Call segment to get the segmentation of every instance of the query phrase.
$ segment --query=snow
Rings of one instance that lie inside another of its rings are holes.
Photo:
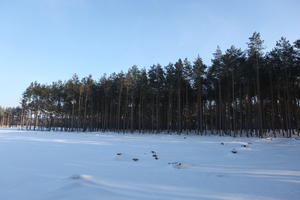
[[[283,138],[264,139],[254,138],[239,138],[211,136],[131,134],[103,133],[76,133],[54,132],[28,132],[15,129],[0,129],[0,199],[11,200],[23,199],[38,200],[60,200],[64,199],[79,200],[99,199],[110,200],[194,200],[199,199],[210,200],[215,199],[219,200],[286,199],[299,199],[300,193],[300,140]],[[231,153],[235,149],[237,153]],[[135,157],[138,161],[132,161]]]

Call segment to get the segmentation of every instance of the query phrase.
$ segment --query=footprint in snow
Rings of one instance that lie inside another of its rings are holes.
[[[115,160],[120,161],[128,161],[132,159],[129,157],[130,156],[123,153],[119,152],[120,153],[116,153],[114,157],[115,157]]]
[[[129,155],[125,155],[122,153],[117,153],[115,157],[115,160],[120,161],[132,161],[136,162],[140,160],[139,158],[130,156]]]
[[[235,149],[233,149],[232,148],[231,153],[236,154],[239,152]]]
[[[178,162],[172,162],[168,163],[168,164],[177,169],[182,169],[187,168],[190,166],[186,163]]]
[[[159,158],[158,155],[155,151],[151,151],[152,155],[152,157],[156,160],[160,159]]]

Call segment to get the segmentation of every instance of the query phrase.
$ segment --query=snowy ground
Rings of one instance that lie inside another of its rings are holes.
[[[63,199],[80,200],[100,199],[107,200],[182,200],[215,199],[219,200],[258,199],[300,199],[300,140],[292,139],[276,139],[270,140],[254,138],[243,138],[165,135],[129,135],[106,133],[77,133],[29,132],[6,129],[0,129],[0,199],[11,200],[27,199],[32,200],[59,200]],[[237,151],[236,155],[230,151],[235,148]],[[136,157],[139,161],[132,161]],[[157,155],[157,161],[153,155]]]

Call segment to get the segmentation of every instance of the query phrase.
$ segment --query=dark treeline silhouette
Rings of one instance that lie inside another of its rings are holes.
[[[148,70],[140,69],[136,66],[131,67],[127,73],[114,73],[108,76],[104,75],[97,81],[90,76],[80,80],[75,74],[71,79],[64,82],[60,81],[47,85],[34,82],[24,92],[21,104],[22,109],[18,109],[19,125],[28,129],[39,130],[86,131],[112,131],[167,132],[207,134],[255,136],[262,137],[269,135],[289,137],[300,134],[300,39],[292,44],[285,38],[281,38],[270,52],[263,53],[263,41],[256,31],[249,39],[248,48],[244,51],[232,46],[223,53],[218,46],[213,56],[212,65],[208,67],[204,64],[199,56],[191,63],[188,59],[180,60],[163,67],[159,64],[151,66]]]
[[[12,107],[4,108],[0,106],[0,127],[9,127],[21,125],[20,124],[22,109],[19,107],[14,108]]]

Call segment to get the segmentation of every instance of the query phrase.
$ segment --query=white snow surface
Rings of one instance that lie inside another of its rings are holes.
[[[300,198],[300,140],[283,138],[268,139],[186,135],[95,133],[38,132],[23,131],[15,129],[0,129],[0,200],[67,200],[185,200],[211,199],[222,200],[253,200],[288,199],[295,200]],[[231,152],[234,148],[238,153]],[[135,157],[139,161],[132,161]],[[157,160],[152,155],[157,155]]]

